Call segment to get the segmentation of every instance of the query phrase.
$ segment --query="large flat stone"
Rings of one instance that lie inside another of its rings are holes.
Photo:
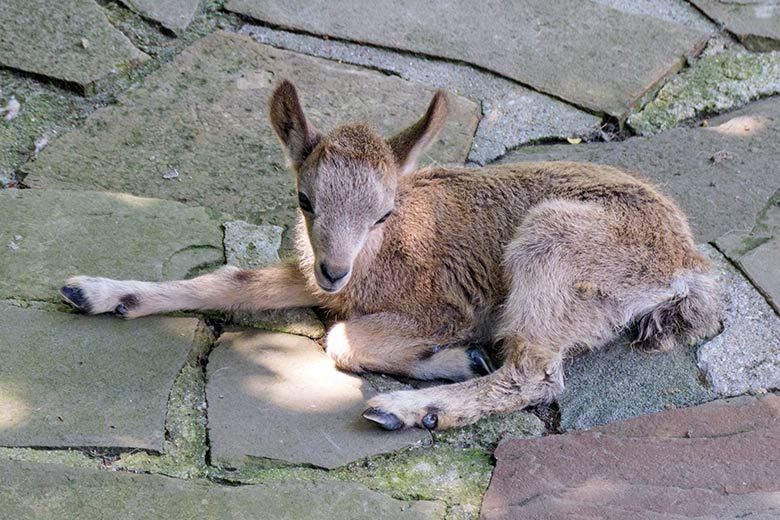
[[[293,179],[286,167],[283,153],[267,119],[267,101],[273,88],[280,78],[291,78],[299,88],[303,104],[314,123],[325,129],[348,121],[363,120],[373,122],[382,133],[389,134],[415,122],[425,110],[433,92],[402,79],[260,45],[245,36],[216,32],[195,43],[158,71],[146,78],[143,85],[120,95],[119,103],[95,112],[83,126],[50,144],[37,160],[23,167],[24,183],[36,187],[111,190],[170,199],[221,210],[252,222],[292,227],[298,211]],[[462,162],[467,155],[477,119],[477,106],[471,101],[451,95],[451,118],[441,136],[422,162]],[[175,169],[179,176],[173,179],[167,174]],[[287,231],[287,247],[291,245],[291,232]]]
[[[721,281],[723,305],[723,332],[699,348],[698,364],[706,374],[707,381],[714,390],[725,396],[737,395],[750,391],[762,391],[768,389],[780,389],[780,318],[747,280],[718,253],[709,248],[709,257],[713,259]],[[775,257],[775,271],[778,257]]]
[[[79,274],[117,278],[157,280],[182,278],[200,266],[223,263],[221,224],[203,208],[191,208],[175,202],[142,198],[116,193],[22,190],[1,190],[0,195],[0,212],[5,223],[0,228],[0,298],[14,298],[60,301],[57,290],[68,277]]]
[[[591,135],[598,130],[602,122],[599,118],[560,101],[519,85],[515,82],[469,65],[401,53],[385,49],[254,25],[245,25],[240,31],[262,43],[332,60],[364,66],[397,75],[407,80],[482,101],[482,115],[468,157],[469,161],[484,164],[502,156],[508,150],[529,142]]]
[[[759,51],[776,50],[780,49],[780,4],[773,0],[691,0],[693,4],[703,11],[708,16],[724,26],[726,30],[734,34],[749,49]]]
[[[603,349],[583,355],[567,362],[565,366],[566,388],[558,401],[561,415],[560,428],[566,431],[591,428],[595,426],[660,411],[670,407],[686,407],[710,401],[719,396],[705,385],[697,365],[696,350],[692,347],[682,345],[670,352],[664,353],[645,353],[631,347],[629,339],[621,338]]]
[[[776,448],[780,435],[780,397],[769,396],[759,401],[753,398],[729,403],[706,405],[684,410],[666,412],[611,426],[607,431],[570,434],[525,440],[512,440],[502,443],[496,452],[497,465],[483,503],[481,519],[532,518],[536,519],[589,518],[656,520],[681,520],[689,518],[754,518],[769,520],[780,515],[780,482],[777,478],[780,454]]]
[[[209,434],[211,441],[211,457],[214,464],[227,467],[247,467],[297,463],[332,468],[369,456],[392,451],[414,444],[428,437],[428,433],[417,429],[392,432],[382,431],[361,417],[366,401],[376,393],[365,380],[335,369],[332,362],[317,344],[301,336],[245,331],[223,334],[210,356],[208,367],[207,397],[209,404]]]
[[[76,84],[84,90],[89,90],[93,83],[149,59],[147,55],[135,48],[123,34],[110,25],[101,8],[92,0],[72,0],[61,2],[51,2],[47,0],[9,0],[3,2],[0,13],[0,65],[33,73]]]
[[[733,261],[739,265],[741,269],[761,291],[772,306],[780,314],[780,249],[780,188],[759,213],[752,229],[733,229],[715,241],[719,249]]]
[[[0,446],[86,447],[92,446],[142,448],[160,451],[163,445],[167,402],[174,379],[189,356],[203,348],[206,337],[198,319],[155,317],[134,321],[124,321],[109,317],[86,317],[75,314],[24,308],[0,300]]]
[[[704,35],[658,19],[621,12],[589,1],[561,0],[554,2],[472,2],[468,0],[449,2],[445,8],[436,3],[408,0],[390,3],[368,3],[357,0],[343,0],[327,2],[269,2],[261,0],[229,0],[226,8],[273,25],[324,35],[472,63],[594,111],[622,118],[633,105],[660,80],[681,67],[683,56],[703,45]]]
[[[698,242],[710,242],[733,229],[751,229],[756,216],[780,185],[776,164],[780,153],[780,98],[769,98],[749,105],[737,111],[712,119],[708,128],[676,128],[653,136],[632,138],[623,142],[524,147],[507,155],[501,162],[532,160],[569,160],[607,164],[638,173],[660,185],[663,191],[673,197],[687,214]]]
[[[158,22],[164,27],[178,33],[187,28],[192,21],[201,4],[200,0],[122,0],[123,3],[143,16]]]
[[[184,480],[158,476],[20,462],[0,461],[0,501],[5,519],[48,520],[52,518],[75,520],[113,517],[131,520],[164,519],[176,520],[228,518],[238,520],[263,519],[294,520],[327,520],[337,518],[356,520],[393,519],[438,519],[444,517],[444,505],[436,502],[406,502],[395,500],[355,483],[345,482],[271,482],[266,484],[234,487],[215,484],[204,480]]]

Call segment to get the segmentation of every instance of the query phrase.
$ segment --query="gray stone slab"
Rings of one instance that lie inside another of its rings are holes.
[[[336,370],[330,360],[316,343],[299,336],[251,331],[224,333],[210,356],[208,367],[207,397],[209,405],[209,435],[211,442],[211,459],[214,464],[227,467],[251,467],[295,463],[334,468],[365,457],[396,450],[419,442],[429,437],[429,433],[415,429],[392,432],[382,431],[361,417],[366,401],[376,393],[367,382],[356,376]]]
[[[110,25],[101,8],[92,0],[72,0],[61,2],[51,2],[47,0],[9,0],[3,2],[0,15],[0,65],[25,71],[76,84],[84,90],[89,90],[94,82],[127,69],[150,58],[135,48],[123,34]]]
[[[644,15],[680,25],[706,34],[715,34],[719,32],[718,26],[710,20],[694,7],[685,1],[675,0],[646,0],[639,2],[632,0],[592,0],[598,3],[622,11],[633,14]]]
[[[219,222],[203,208],[191,208],[175,202],[143,198],[114,193],[28,190],[0,190],[0,210],[4,223],[0,228],[0,298],[14,298],[59,301],[58,289],[68,277],[79,274],[127,279],[161,280],[183,278],[190,272],[204,265],[221,264],[223,260],[222,233]]]
[[[698,242],[712,241],[733,229],[751,229],[757,215],[780,184],[777,172],[777,159],[780,155],[780,98],[769,98],[749,105],[737,111],[712,119],[708,128],[676,128],[654,136],[633,138],[622,142],[524,147],[507,155],[501,162],[552,160],[567,160],[607,164],[638,173],[653,181],[677,201],[688,216]]]
[[[709,256],[713,259],[721,280],[723,299],[723,332],[699,348],[698,364],[706,374],[707,381],[714,390],[725,396],[733,396],[752,391],[761,391],[780,388],[780,318],[747,280],[718,253],[709,248]]]
[[[759,51],[776,50],[780,49],[780,4],[775,0],[691,0],[691,2],[711,18],[724,26],[726,30],[732,33],[749,49]]]
[[[408,0],[390,3],[368,3],[357,0],[343,0],[327,2],[268,2],[261,0],[229,0],[228,9],[277,26],[472,63],[593,111],[622,118],[633,105],[661,79],[679,69],[684,55],[695,51],[703,45],[704,35],[651,17],[627,14],[589,1],[563,0],[552,2],[473,2],[466,0],[450,2],[445,9],[436,3]]]
[[[373,122],[382,133],[389,134],[415,122],[425,110],[433,92],[402,79],[260,45],[245,36],[216,32],[196,42],[146,80],[140,87],[120,94],[118,103],[95,112],[81,127],[48,145],[37,160],[22,168],[25,183],[35,187],[110,190],[177,200],[190,204],[219,209],[256,224],[267,223],[288,227],[286,249],[292,244],[290,229],[298,213],[292,176],[286,168],[282,151],[267,119],[267,99],[280,78],[291,78],[299,88],[303,104],[313,122],[325,129],[348,121],[363,120]],[[462,162],[467,155],[477,120],[477,106],[471,101],[451,95],[451,117],[442,134],[422,162]],[[164,178],[174,167],[180,173],[175,179]]]
[[[719,395],[703,384],[703,377],[698,369],[695,347],[681,346],[668,353],[645,353],[631,347],[628,339],[622,338],[603,349],[583,355],[567,362],[565,366],[566,388],[558,401],[561,413],[561,429],[566,431],[590,428],[599,425],[660,411],[672,407],[687,407],[715,399]]]
[[[446,506],[436,502],[406,502],[392,499],[353,482],[271,482],[259,485],[225,486],[202,480],[184,480],[160,476],[0,460],[0,501],[5,519],[48,520],[55,518],[66,520],[102,519],[110,517],[131,520],[171,519],[178,520],[226,518],[238,520],[272,519],[279,520],[328,520],[338,518],[355,520],[396,519],[442,519]]]
[[[0,446],[86,447],[91,446],[142,448],[160,451],[163,445],[167,402],[174,379],[189,356],[203,348],[206,337],[199,319],[155,317],[134,321],[125,321],[110,317],[86,317],[74,314],[19,307],[8,301],[0,301],[0,393]]]
[[[143,16],[158,22],[164,27],[178,33],[187,28],[192,21],[201,4],[201,0],[122,0],[123,3]]]
[[[750,53],[739,47],[733,47],[717,52],[717,46],[707,53],[692,61],[691,66],[669,80],[659,91],[654,99],[644,106],[642,110],[629,116],[627,123],[636,132],[642,135],[649,135],[675,126],[680,122],[735,109],[755,99],[780,93],[780,52]]]
[[[480,164],[485,164],[503,155],[510,149],[534,141],[586,136],[597,132],[601,124],[600,118],[584,112],[558,100],[523,87],[512,81],[469,65],[402,53],[379,48],[254,25],[245,25],[240,32],[249,35],[258,42],[332,60],[359,65],[398,75],[404,79],[482,101],[482,115],[467,160]]]
[[[257,226],[241,220],[233,220],[223,224],[225,233],[224,242],[227,264],[247,269],[259,269],[280,260],[278,252],[280,247],[283,228],[271,225]]]
[[[733,229],[715,241],[719,249],[734,262],[738,264],[743,272],[756,285],[776,311],[780,314],[780,255],[780,190],[779,188],[759,214],[754,226],[750,230],[740,229]]]

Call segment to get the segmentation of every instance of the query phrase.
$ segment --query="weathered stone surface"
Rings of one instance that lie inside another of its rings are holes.
[[[69,276],[80,274],[126,279],[141,279],[154,280],[182,278],[197,267],[223,262],[221,224],[202,208],[191,208],[178,203],[113,193],[25,190],[1,190],[0,195],[0,210],[4,223],[0,228],[0,298],[16,298],[53,301],[60,301],[57,290]]]
[[[737,108],[755,99],[780,93],[780,51],[757,54],[735,47],[711,54],[703,55],[694,61],[691,66],[672,78],[660,89],[655,98],[640,111],[628,117],[628,125],[640,135],[649,135],[675,126],[680,122]]]
[[[578,145],[534,146],[524,147],[507,155],[501,162],[545,160],[569,160],[608,164],[630,171],[638,172],[660,185],[663,191],[673,197],[687,214],[698,242],[712,241],[733,229],[751,229],[756,216],[779,186],[776,163],[780,153],[780,141],[776,138],[780,130],[780,98],[771,98],[753,103],[737,111],[712,119],[708,128],[676,128],[654,136],[634,138],[621,142]]]
[[[247,269],[259,269],[279,260],[278,250],[280,246],[283,229],[278,226],[269,225],[257,226],[241,220],[228,221],[223,225],[225,233],[224,240],[226,259],[228,264]]]
[[[475,3],[467,0],[449,3],[445,10],[435,3],[407,0],[392,3],[367,3],[354,0],[342,0],[323,3],[277,3],[258,0],[229,0],[227,8],[273,25],[472,63],[589,109],[622,118],[635,102],[665,76],[676,71],[682,64],[682,57],[703,45],[703,35],[653,18],[631,15],[589,2],[566,0],[554,2],[524,2],[509,4],[497,1]],[[621,27],[621,31],[604,31],[603,27]]]
[[[259,42],[311,55],[363,66],[398,75],[405,79],[482,101],[483,116],[479,123],[468,157],[469,161],[484,164],[501,156],[508,150],[525,143],[547,139],[563,139],[571,137],[586,136],[598,131],[601,121],[596,117],[550,97],[520,86],[514,82],[468,65],[395,52],[379,48],[253,25],[246,25],[240,30]]]
[[[143,448],[160,451],[163,444],[167,400],[175,377],[189,356],[203,347],[207,338],[198,319],[157,317],[134,321],[124,321],[110,317],[86,317],[74,314],[21,308],[10,302],[0,302],[0,395],[0,446],[98,446]]]
[[[312,309],[308,308],[294,308],[290,309],[284,309],[254,312],[235,312],[231,317],[231,322],[235,324],[267,331],[305,336],[312,339],[318,339],[323,337],[326,331],[325,326]]]
[[[734,34],[749,49],[759,51],[776,50],[780,49],[780,4],[774,0],[690,0],[694,4],[711,18],[724,25],[726,30]]]
[[[684,407],[698,404],[715,399],[718,395],[703,384],[697,364],[695,348],[682,345],[669,353],[645,353],[631,347],[628,339],[622,338],[603,349],[583,355],[567,362],[565,366],[566,388],[558,401],[561,413],[561,430],[585,429],[602,424],[626,419],[663,410],[669,407]]]
[[[164,27],[175,32],[180,32],[187,28],[192,21],[200,5],[200,0],[122,0],[123,3],[143,16],[158,22]]]
[[[743,229],[730,231],[716,241],[718,248],[733,261],[737,263],[742,270],[761,291],[776,311],[780,313],[780,252],[780,188],[770,199],[759,214],[755,223],[749,231]]]
[[[748,399],[725,404],[713,404],[649,416],[625,423],[611,424],[607,433],[591,432],[503,442],[496,451],[497,465],[482,507],[481,519],[536,518],[540,519],[589,518],[656,520],[695,518],[776,518],[780,510],[780,482],[777,477],[780,454],[776,448],[780,435],[780,398],[768,396],[762,400]]]
[[[355,376],[338,371],[317,344],[300,336],[246,331],[222,334],[219,344],[211,354],[208,369],[207,397],[209,404],[209,436],[211,440],[211,456],[214,464],[231,467],[258,466],[291,463],[305,463],[328,468],[333,468],[364,457],[396,450],[427,438],[429,433],[420,430],[382,431],[361,417],[366,401],[376,393],[366,382]]]
[[[710,438],[764,430],[773,435],[780,435],[780,396],[773,394],[766,394],[759,396],[743,396],[727,399],[720,399],[691,408],[670,410],[598,427],[593,430],[605,434],[629,437],[684,438]]]
[[[145,475],[32,463],[0,461],[0,503],[7,518],[42,520],[57,518],[68,520],[111,517],[133,520],[164,518],[174,520],[198,518],[229,518],[239,520],[264,518],[284,520],[327,520],[335,518],[346,518],[358,520],[391,519],[441,519],[444,515],[444,505],[434,502],[402,502],[373,491],[359,484],[344,482],[273,482],[259,485],[232,487],[219,485],[203,480],[183,480],[154,475]]]
[[[0,9],[0,65],[50,77],[79,85],[83,90],[88,90],[93,83],[150,58],[135,48],[123,34],[111,26],[99,6],[92,0],[74,0],[53,3],[46,0],[8,0]]]
[[[719,31],[717,26],[694,7],[688,3],[677,0],[645,0],[641,2],[630,0],[592,0],[595,2],[628,13],[648,16],[683,26],[705,34],[715,34]]]
[[[355,119],[371,121],[386,135],[416,121],[424,111],[433,92],[400,79],[260,45],[245,36],[217,32],[196,42],[146,80],[142,86],[119,95],[120,101],[93,114],[83,126],[50,144],[37,160],[23,167],[24,182],[33,187],[107,189],[178,200],[186,203],[219,209],[251,222],[291,226],[298,214],[292,176],[286,168],[282,151],[266,117],[268,97],[279,78],[291,78],[299,88],[303,105],[313,122],[323,129]],[[466,156],[477,120],[474,102],[451,95],[451,120],[423,162],[462,162]],[[175,167],[179,177],[168,180],[163,176]],[[288,231],[288,248],[292,240]]]
[[[699,348],[698,365],[705,371],[708,382],[715,391],[726,396],[738,395],[750,391],[780,388],[780,319],[763,298],[740,273],[735,270],[720,254],[708,247],[709,254],[719,274],[723,298],[723,332]]]

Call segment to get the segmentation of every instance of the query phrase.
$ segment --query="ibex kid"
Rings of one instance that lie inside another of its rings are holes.
[[[576,350],[600,347],[624,331],[632,331],[636,344],[647,350],[668,350],[678,343],[693,341],[714,331],[718,324],[715,285],[706,260],[697,252],[684,214],[652,186],[612,167],[562,162],[519,163],[477,169],[448,167],[415,169],[416,161],[441,130],[448,110],[445,93],[437,92],[421,120],[386,141],[364,124],[347,124],[322,135],[305,116],[293,84],[283,80],[270,99],[270,120],[284,147],[296,179],[300,209],[297,260],[254,271],[229,267],[189,280],[154,283],[77,276],[60,291],[73,305],[90,314],[113,312],[129,318],[184,309],[256,310],[319,305],[338,319],[326,337],[327,352],[339,368],[353,372],[376,371],[422,379],[442,378],[461,382],[430,388],[383,394],[371,400],[363,416],[390,430],[412,425],[432,429],[466,425],[490,414],[505,413],[554,399],[564,389],[562,360]],[[481,348],[491,348],[501,367],[493,371]]]

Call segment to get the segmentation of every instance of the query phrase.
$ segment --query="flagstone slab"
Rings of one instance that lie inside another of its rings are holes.
[[[775,0],[691,0],[693,4],[737,37],[748,49],[757,51],[780,50],[780,4]]]
[[[0,396],[0,446],[79,447],[93,446],[139,448],[161,451],[163,445],[168,397],[175,377],[189,356],[205,350],[207,339],[202,322],[193,318],[155,317],[126,321],[111,317],[87,317],[76,314],[21,307],[10,301],[0,301]]]
[[[350,121],[371,121],[386,135],[414,123],[424,112],[434,92],[401,79],[261,45],[245,36],[216,32],[196,42],[159,70],[147,77],[141,86],[119,95],[119,102],[96,112],[78,129],[51,143],[38,158],[21,169],[25,184],[35,187],[123,191],[222,210],[255,224],[273,224],[287,227],[287,250],[292,245],[291,229],[298,214],[292,174],[287,170],[283,153],[267,119],[267,101],[275,85],[282,78],[292,79],[298,87],[303,105],[313,122],[324,129]],[[451,116],[442,134],[422,162],[464,162],[477,121],[477,106],[467,99],[450,95]]]
[[[780,388],[780,318],[746,278],[711,248],[709,257],[714,260],[722,286],[723,332],[699,348],[698,363],[706,375],[707,381],[713,390],[724,396],[733,396],[751,391],[756,392]],[[773,265],[765,267],[777,273],[777,256]]]
[[[551,160],[565,160],[606,164],[638,173],[659,185],[663,191],[675,199],[688,216],[697,242],[711,242],[731,230],[750,230],[754,224],[756,216],[780,186],[780,178],[777,171],[777,158],[780,154],[780,98],[774,97],[752,103],[736,111],[711,119],[707,128],[675,128],[653,136],[632,138],[622,142],[524,147],[508,154],[500,162]]]
[[[628,14],[589,1],[561,0],[553,2],[473,2],[466,0],[451,1],[444,7],[436,3],[411,0],[390,3],[343,0],[327,2],[269,2],[265,0],[228,0],[227,9],[275,26],[471,63],[593,111],[623,118],[631,107],[660,80],[681,68],[683,56],[701,48],[706,37],[701,33],[650,17]]]
[[[258,42],[310,55],[363,66],[399,76],[407,80],[481,101],[482,115],[467,160],[483,165],[505,154],[508,150],[529,142],[587,136],[599,131],[601,119],[551,97],[521,86],[515,82],[469,65],[402,53],[386,49],[255,25],[244,25],[239,32],[249,35]]]
[[[716,244],[721,251],[741,268],[753,284],[757,286],[778,314],[780,314],[780,250],[780,188],[759,213],[752,229],[734,229],[717,239]]]
[[[95,82],[132,67],[141,62],[148,60],[149,56],[139,50],[118,30],[109,23],[101,7],[94,0],[71,0],[60,2],[53,2],[46,0],[6,0],[0,10],[0,65],[76,84],[84,91],[88,91]]]
[[[211,441],[211,460],[217,466],[238,468],[302,464],[333,468],[373,455],[394,451],[430,439],[427,432],[415,428],[387,433],[361,417],[367,401],[377,393],[364,379],[337,370],[318,344],[301,336],[253,331],[224,333],[210,356],[208,367],[207,398],[209,405],[209,437]]]
[[[690,518],[754,518],[769,520],[780,515],[780,482],[777,478],[780,454],[776,448],[780,435],[780,399],[776,396],[767,396],[761,399],[747,398],[726,403],[713,403],[683,410],[670,411],[612,425],[606,430],[595,432],[580,432],[537,439],[512,440],[502,443],[496,451],[497,465],[482,506],[481,518],[486,520],[525,518],[543,519],[588,518],[655,520],[682,520]]]
[[[204,208],[192,208],[176,202],[136,197],[117,193],[29,190],[0,190],[0,211],[4,224],[0,228],[0,298],[15,298],[48,301],[60,301],[58,290],[68,277],[81,274],[121,279],[159,280],[184,278],[190,272],[203,266],[223,263],[222,232],[219,221]]]
[[[52,518],[71,520],[106,518],[110,517],[131,520],[165,519],[178,520],[228,518],[238,520],[270,519],[281,520],[326,520],[341,518],[353,520],[440,519],[444,517],[445,505],[437,502],[417,501],[404,502],[373,491],[357,483],[332,481],[306,482],[281,481],[247,486],[225,486],[202,480],[185,480],[153,475],[8,461],[0,461],[0,500],[5,518],[33,520],[48,520]]]
[[[178,33],[186,29],[192,21],[200,6],[201,0],[122,0],[123,3],[143,16],[158,22],[164,27]]]

